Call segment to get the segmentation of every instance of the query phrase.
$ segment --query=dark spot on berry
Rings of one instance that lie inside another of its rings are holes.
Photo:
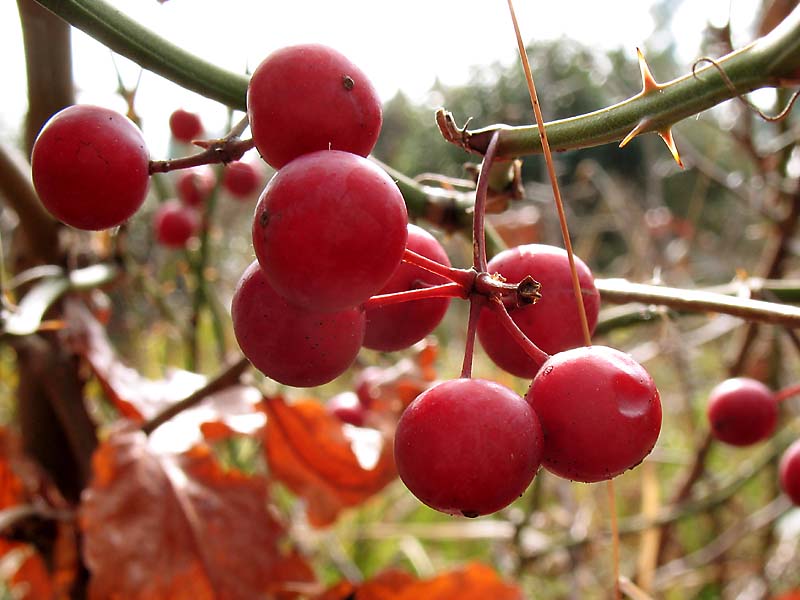
[[[259,225],[263,228],[264,228],[268,225],[270,218],[269,214],[267,210],[263,210],[259,216]]]
[[[352,77],[348,75],[344,75],[342,80],[343,86],[345,90],[349,91],[353,89],[355,86],[355,82]]]
[[[463,510],[461,511],[463,516],[469,518],[477,518],[480,514],[476,511],[467,510]]]

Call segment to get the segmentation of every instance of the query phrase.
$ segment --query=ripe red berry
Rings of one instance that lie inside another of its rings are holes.
[[[436,298],[401,303],[366,311],[367,325],[364,343],[366,348],[384,351],[394,351],[409,347],[429,334],[442,320],[450,304],[450,298]],[[448,283],[446,279],[411,264],[401,263],[389,280],[378,293],[385,294],[415,289]],[[450,266],[450,262],[446,253],[440,244],[430,233],[415,225],[409,223],[407,248],[415,252],[442,264]]]
[[[715,386],[710,393],[707,409],[707,414],[713,436],[720,441],[737,446],[747,446],[767,439],[775,430],[778,417],[778,406],[773,393],[766,385],[754,379],[743,377],[729,378]]]
[[[156,240],[164,246],[172,248],[179,248],[184,247],[190,238],[197,233],[200,224],[198,215],[194,209],[175,199],[164,202],[155,211],[153,217],[153,226]]]
[[[99,230],[120,225],[132,216],[144,202],[149,186],[149,158],[144,139],[136,125],[123,115],[105,108],[87,105],[73,105],[62,110],[50,118],[38,135],[32,151],[32,173],[34,186],[44,206],[51,214],[64,223],[80,229]]]
[[[488,264],[488,272],[501,274],[509,283],[518,283],[529,274],[541,284],[541,299],[534,304],[510,309],[509,314],[522,331],[540,348],[550,355],[582,345],[584,338],[574,293],[570,267],[566,251],[557,247],[538,244],[531,244],[513,248],[499,253]],[[541,366],[523,351],[502,325],[494,311],[484,310],[481,315],[477,331],[482,346],[493,361],[503,369],[519,377],[533,378]],[[575,260],[590,332],[594,331],[599,311],[600,299],[590,268],[576,255]]]
[[[359,68],[334,49],[318,44],[307,44],[286,47],[272,53],[256,68],[251,77],[247,93],[247,109],[252,136],[263,159],[277,170],[301,154],[327,149],[341,150],[367,157],[376,143],[382,122],[381,102],[371,83]]]
[[[338,310],[362,303],[382,288],[400,263],[407,239],[407,215],[403,197],[393,180],[371,161],[351,153],[336,151],[320,151],[300,157],[279,170],[267,185],[257,204],[252,230],[255,254],[275,290],[294,304],[318,311]]]
[[[346,371],[358,354],[364,334],[364,312],[359,308],[351,308],[336,312],[321,313],[295,307],[274,291],[258,264],[255,260],[244,272],[234,291],[231,310],[234,333],[243,353],[258,370],[281,384],[302,387],[318,386],[331,381]]]
[[[341,421],[361,428],[365,422],[367,410],[361,403],[357,395],[351,391],[346,391],[335,395],[328,400],[326,404],[326,409]]]
[[[536,414],[520,396],[500,384],[480,379],[456,379],[437,384],[420,394],[405,410],[398,423],[395,437],[394,450],[399,476],[412,493],[425,504],[442,512],[473,517],[498,511],[512,502],[525,491],[539,467],[542,450],[542,433]]]
[[[170,115],[169,122],[169,126],[173,137],[178,140],[185,143],[189,143],[198,138],[203,132],[203,127],[201,119],[198,114],[181,109],[177,109]]]
[[[228,192],[232,196],[237,199],[249,199],[261,188],[263,181],[263,170],[256,162],[236,161],[226,165],[223,171],[222,181],[222,185]]]
[[[176,182],[176,194],[178,198],[188,206],[197,207],[203,205],[212,193],[216,184],[216,177],[214,171],[206,165],[183,170],[178,174]]]
[[[800,440],[796,440],[783,454],[779,464],[779,479],[781,487],[790,499],[795,505],[800,506]]]
[[[628,354],[603,346],[589,346],[565,351],[554,355],[546,361],[532,383],[526,397],[539,417],[544,436],[543,466],[556,475],[581,482],[594,482],[610,479],[639,464],[650,452],[658,439],[662,415],[659,392],[647,371]]]

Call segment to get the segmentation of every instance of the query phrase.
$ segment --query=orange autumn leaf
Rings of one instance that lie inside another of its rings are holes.
[[[11,431],[5,428],[0,428],[0,510],[27,502],[27,495],[25,483],[18,473],[15,464],[21,454],[20,443],[16,435]]]
[[[224,471],[205,445],[180,454],[157,453],[153,450],[144,434],[136,430],[118,430],[99,446],[93,458],[94,477],[82,500],[79,522],[84,533],[84,559],[91,573],[90,598],[122,600],[233,600],[269,597],[292,598],[286,589],[298,583],[287,578],[313,581],[313,574],[299,556],[286,554],[284,547],[284,529],[270,511],[267,481],[262,478]]]
[[[496,572],[487,566],[479,563],[470,563],[462,568],[441,574],[427,580],[415,580],[412,576],[398,570],[389,570],[359,585],[344,583],[338,584],[320,596],[315,600],[455,600],[522,600],[523,596],[521,589],[500,579]]]
[[[316,401],[305,400],[289,405],[281,397],[265,399],[262,404],[267,415],[267,424],[264,430],[264,449],[272,476],[307,502],[307,516],[312,526],[321,527],[331,524],[344,508],[357,506],[386,486],[396,475],[391,444],[375,430],[344,425]]]
[[[0,581],[5,581],[12,593],[11,597],[20,600],[51,600],[57,597],[47,568],[40,554],[30,545],[20,542],[0,538]]]

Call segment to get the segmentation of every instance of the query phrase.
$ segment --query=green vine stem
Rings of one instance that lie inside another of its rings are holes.
[[[143,68],[158,74],[188,89],[233,108],[245,110],[248,78],[243,75],[230,72],[197,57],[151,31],[103,0],[36,0],[42,5],[75,27],[83,31],[109,48],[139,64]]]

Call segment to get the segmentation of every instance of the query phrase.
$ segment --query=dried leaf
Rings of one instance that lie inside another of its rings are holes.
[[[171,369],[163,379],[155,380],[144,377],[139,372],[120,361],[103,327],[82,303],[69,302],[65,311],[68,320],[73,348],[86,359],[109,399],[126,419],[140,423],[155,416],[167,407],[189,396],[207,383],[207,378],[200,374],[178,369]],[[253,386],[238,385],[208,396],[202,403],[182,412],[155,430],[149,439],[154,449],[163,452],[183,452],[202,440],[201,426],[205,423],[221,422],[237,433],[253,433],[264,425],[264,415],[257,407],[263,395]]]
[[[264,434],[264,447],[271,474],[307,502],[307,515],[312,526],[321,527],[331,524],[344,508],[359,505],[387,485],[396,476],[391,445],[384,439],[372,468],[368,468],[368,458],[361,454],[363,465],[354,450],[369,436],[374,442],[376,431],[349,426],[346,428],[319,403],[314,401],[302,401],[289,405],[281,398],[265,399],[262,405],[268,416]]]
[[[91,572],[90,597],[97,599],[187,600],[264,598],[269,593],[274,595],[297,582],[288,582],[287,577],[301,577],[303,581],[314,580],[308,565],[297,566],[302,559],[294,555],[286,556],[280,551],[284,530],[270,512],[267,482],[260,478],[222,470],[206,446],[199,446],[180,454],[155,453],[139,430],[122,430],[113,433],[98,449],[93,457],[94,479],[82,499],[80,523],[85,535],[84,558]],[[288,592],[278,597],[294,597]]]
[[[471,563],[460,569],[448,572],[426,580],[417,580],[402,571],[392,570],[385,572],[358,586],[346,583],[338,584],[317,598],[317,600],[345,600],[350,597],[359,600],[451,600],[456,598],[460,600],[522,600],[523,596],[519,588],[501,580],[494,570],[485,565],[478,563]]]

